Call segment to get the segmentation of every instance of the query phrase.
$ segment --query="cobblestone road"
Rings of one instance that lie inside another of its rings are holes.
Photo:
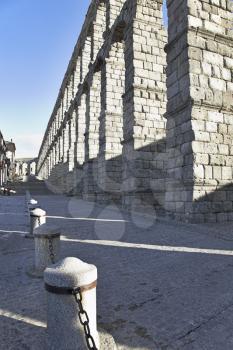
[[[68,197],[52,196],[36,196],[48,213],[48,222],[60,227],[62,232],[62,257],[75,256],[97,265],[99,274],[98,287],[98,324],[113,335],[120,350],[163,350],[167,349],[224,350],[233,350],[233,239],[232,224],[210,225],[190,225],[156,221],[151,218],[127,214],[116,207],[102,207]],[[0,349],[19,350],[23,349],[46,350],[45,340],[46,312],[45,294],[42,280],[29,277],[26,271],[33,265],[34,241],[24,238],[24,233],[28,231],[28,220],[25,209],[25,197],[0,197]]]

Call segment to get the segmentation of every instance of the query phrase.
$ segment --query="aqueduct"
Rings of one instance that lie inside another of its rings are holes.
[[[117,202],[126,208],[139,210],[151,205],[159,212],[169,213],[176,219],[194,222],[233,220],[233,172],[233,61],[232,0],[167,0],[168,20],[168,30],[163,25],[162,10],[163,0],[94,0],[90,5],[87,16],[66,73],[39,152],[38,175],[64,192],[102,203]]]

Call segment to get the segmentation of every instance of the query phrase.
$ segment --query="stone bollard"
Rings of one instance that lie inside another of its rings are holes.
[[[81,303],[84,311],[80,316],[80,318],[83,322],[87,319],[85,316],[87,312],[89,320],[89,327],[86,325],[86,329],[90,328],[90,333],[94,340],[96,347],[90,347],[93,349],[100,349],[99,344],[99,336],[97,330],[96,297],[97,269],[94,265],[90,265],[76,258],[69,257],[62,260],[56,264],[47,268],[44,273],[45,287],[47,291],[47,317],[48,347],[49,350],[62,350],[66,349],[73,350],[86,350],[87,348],[84,332],[84,328],[79,321],[79,294],[74,295],[74,291],[80,289],[82,297]],[[90,346],[93,345],[89,337]]]
[[[29,199],[28,204],[34,205],[39,203],[38,202],[38,201],[34,199]]]
[[[38,203],[39,202],[34,199],[30,199],[27,203],[27,207],[26,211],[28,212],[29,220],[30,222],[30,211],[39,207]]]
[[[38,205],[38,201],[34,199],[30,199],[27,203],[28,209],[31,210],[37,207]]]
[[[58,229],[54,228],[50,226],[50,227],[46,224],[37,227],[34,231],[35,245],[35,266],[33,274],[38,277],[42,277],[45,269],[50,265],[55,263],[59,260],[60,248],[60,234]]]
[[[35,208],[37,209],[30,210],[30,235],[33,236],[34,234],[34,230],[38,227],[46,223],[46,211],[43,210],[39,208]]]

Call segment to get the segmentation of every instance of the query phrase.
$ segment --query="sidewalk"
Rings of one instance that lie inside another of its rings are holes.
[[[156,221],[149,217],[131,215],[115,207],[103,207],[72,198],[51,195],[35,197],[48,214],[48,222],[59,227],[62,234],[62,257],[74,256],[97,265],[99,274],[98,285],[98,324],[113,335],[120,350],[163,350],[167,349],[224,350],[233,350],[233,227],[231,223],[226,224],[190,225]],[[24,349],[41,350],[46,349],[44,344],[46,320],[45,294],[42,280],[34,279],[26,275],[26,270],[33,265],[33,253],[34,242],[23,237],[28,230],[23,196],[17,197],[0,197],[0,349],[20,350]]]

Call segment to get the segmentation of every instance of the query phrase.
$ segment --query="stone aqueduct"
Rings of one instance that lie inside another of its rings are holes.
[[[66,193],[70,193],[86,199],[103,203],[116,202],[128,209],[140,210],[152,206],[159,212],[169,213],[177,219],[193,222],[233,220],[233,173],[233,59],[232,0],[167,0],[169,24],[167,29],[163,26],[162,11],[163,0],[94,0],[90,5],[87,16],[66,73],[39,152],[38,175]]]

